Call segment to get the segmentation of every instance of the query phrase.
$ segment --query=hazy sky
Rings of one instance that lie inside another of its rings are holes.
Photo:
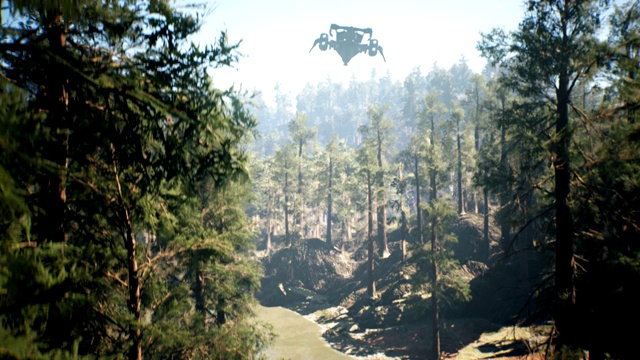
[[[245,90],[259,90],[268,101],[276,84],[280,84],[282,90],[296,95],[306,83],[316,84],[329,78],[335,82],[348,82],[352,77],[362,81],[370,78],[374,68],[378,77],[389,73],[393,80],[402,80],[417,66],[426,74],[435,62],[446,70],[463,56],[474,71],[481,71],[485,63],[475,48],[482,32],[487,32],[496,27],[514,31],[524,14],[522,0],[328,0],[318,1],[286,0],[212,0],[213,12],[208,16],[196,42],[211,42],[219,36],[221,30],[226,30],[231,43],[241,40],[240,51],[244,55],[233,69],[216,70],[212,73],[217,87],[240,86]],[[308,53],[315,40],[322,33],[328,33],[331,24],[373,29],[373,37],[383,47],[386,61],[379,55],[372,58],[365,53],[356,55],[345,67],[335,50],[320,51],[317,47]]]

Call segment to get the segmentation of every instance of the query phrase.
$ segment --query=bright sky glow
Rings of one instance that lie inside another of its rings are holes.
[[[362,81],[370,78],[373,70],[380,77],[388,73],[393,80],[401,81],[417,66],[425,75],[435,63],[446,69],[464,57],[473,71],[480,72],[486,63],[479,55],[476,46],[482,32],[487,32],[496,27],[514,31],[524,14],[524,3],[519,0],[330,0],[317,1],[275,0],[216,0],[212,4],[214,10],[206,19],[200,35],[194,41],[207,44],[218,38],[221,30],[226,30],[231,43],[242,40],[239,51],[244,55],[233,69],[215,70],[212,74],[217,87],[224,88],[234,85],[244,90],[262,92],[266,101],[270,101],[275,85],[295,96],[308,83],[314,84],[327,80],[348,83],[351,78]],[[309,53],[314,41],[323,33],[328,33],[331,23],[339,25],[373,29],[373,37],[383,47],[386,61],[379,55],[372,58],[365,53],[358,54],[345,67],[335,50],[320,51],[317,46]]]

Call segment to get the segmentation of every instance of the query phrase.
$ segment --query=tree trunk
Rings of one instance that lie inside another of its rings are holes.
[[[437,197],[437,174],[435,169],[433,165],[429,172],[430,182],[430,195],[429,204],[433,204]],[[431,146],[435,146],[435,126],[433,118],[431,121]],[[435,158],[430,161],[435,161]]]
[[[368,234],[367,238],[368,244],[368,252],[367,273],[368,277],[367,286],[367,292],[370,297],[374,297],[376,292],[375,283],[373,274],[374,266],[374,253],[373,226],[373,209],[372,202],[373,204],[372,196],[373,198],[372,183],[371,174],[369,170],[367,170],[367,185],[368,207]]]
[[[532,236],[531,222],[532,218],[530,212],[532,197],[531,193],[526,193],[521,200],[524,216],[524,223],[523,225],[524,229],[522,229],[518,246],[519,259],[518,261],[520,265],[519,274],[519,283],[521,288],[526,289],[530,289],[529,278],[529,249],[531,248]]]
[[[140,287],[137,260],[136,259],[136,241],[131,226],[128,211],[125,207],[127,226],[126,244],[128,267],[128,278],[129,294],[128,305],[129,311],[134,317],[136,323],[130,327],[129,335],[133,343],[129,355],[129,360],[142,360],[141,329],[140,318],[141,310]]]
[[[288,246],[292,246],[292,242],[290,237],[289,216],[289,210],[288,203],[289,205],[288,187],[289,183],[288,182],[288,167],[287,160],[285,160],[285,171],[284,194],[285,198],[284,207],[284,211],[285,233],[285,242]]]
[[[441,350],[440,345],[439,311],[438,302],[438,284],[439,278],[437,261],[436,261],[438,249],[438,237],[435,228],[435,218],[432,226],[432,234],[431,238],[432,254],[432,293],[431,297],[432,303],[432,326],[433,330],[432,337],[432,353],[433,359],[440,359],[440,354]]]
[[[459,124],[459,120],[457,120],[456,125],[456,130],[457,152],[457,181],[458,203],[458,214],[463,214],[465,213],[463,205],[464,201],[464,198],[462,186],[462,170],[461,147],[461,142]]]
[[[484,212],[483,237],[483,241],[482,258],[484,261],[488,260],[490,253],[490,249],[489,226],[489,213],[490,209],[489,204],[488,192],[486,188],[483,189],[484,207]]]
[[[346,220],[342,220],[341,223],[341,246],[340,244],[341,253],[344,253],[345,245],[345,240],[347,236],[346,225],[347,227]]]
[[[378,234],[380,250],[380,256],[384,258],[388,257],[390,253],[388,247],[386,225],[386,194],[384,182],[384,174],[382,156],[382,132],[378,126],[377,133],[377,160],[378,164],[377,179],[377,183],[379,194],[378,199],[378,215],[377,219],[378,225]]]
[[[379,251],[382,258],[388,257],[390,253],[388,247],[387,237],[386,230],[386,207],[383,205],[379,206],[378,207],[377,226],[378,232],[378,236],[380,249]]]
[[[219,326],[224,325],[226,322],[226,311],[224,310],[225,306],[226,303],[224,298],[219,298],[218,301],[216,315],[216,324]]]
[[[510,226],[508,216],[506,209],[508,201],[507,189],[503,189],[499,197],[500,199],[500,219],[501,236],[500,243],[501,249],[505,252],[509,250],[510,246]],[[506,139],[506,128],[503,124],[501,128],[500,146],[501,150],[500,162],[502,171],[507,171],[508,167],[508,157]],[[506,110],[506,106],[504,97],[501,98],[502,110],[502,114],[505,114]]]
[[[266,233],[266,243],[265,245],[267,253],[269,253],[271,249],[271,244],[272,224],[272,213],[271,209],[269,209],[267,214]]]
[[[475,110],[474,133],[474,149],[478,155],[480,148],[480,125],[479,127],[481,112],[482,108],[480,100],[480,91],[479,86],[477,82],[475,82]],[[476,191],[472,193],[474,205],[475,214],[479,213],[478,200],[477,201],[478,195]]]
[[[480,115],[482,108],[480,100],[480,90],[477,82],[475,82],[475,98],[476,96],[475,103],[475,110],[474,133],[474,147],[477,153],[480,148],[480,133],[479,129]]]
[[[432,271],[433,275],[432,280],[432,325],[433,329],[432,338],[432,353],[433,359],[439,360],[441,351],[440,344],[439,314],[438,303],[438,293],[437,289],[438,279],[438,268],[436,260],[436,254],[438,250],[438,238],[436,230],[436,223],[437,219],[434,219],[431,225],[430,237],[431,241],[432,255]],[[437,175],[435,169],[430,169],[430,182],[431,192],[429,202],[433,205],[437,198]],[[431,125],[432,133],[431,142],[432,146],[435,144],[434,139],[434,123],[432,119]]]
[[[402,186],[403,191],[399,194],[399,201],[400,223],[401,239],[400,243],[401,247],[402,261],[404,264],[406,261],[406,239],[408,231],[408,223],[405,209],[404,198],[404,186]],[[402,183],[404,182],[403,173],[403,167],[400,163],[398,174],[399,172],[399,182]]]
[[[557,93],[557,112],[556,135],[558,139],[555,148],[555,158],[553,162],[555,175],[555,206],[556,214],[555,218],[556,232],[555,293],[557,304],[554,313],[555,324],[559,335],[557,345],[569,344],[574,343],[572,324],[572,312],[574,301],[573,274],[573,219],[567,200],[570,190],[570,165],[568,155],[569,142],[570,138],[567,132],[568,120],[568,103],[569,99],[568,84],[568,77],[566,72],[560,75]]]
[[[328,184],[327,207],[327,228],[326,241],[328,245],[332,246],[332,206],[332,184],[333,162],[331,156],[329,159],[329,177]]]
[[[202,314],[203,318],[203,324],[206,329],[206,320],[207,314],[206,310],[205,293],[206,286],[205,279],[205,274],[201,270],[201,264],[200,260],[196,260],[195,281],[193,291],[194,294],[195,308],[198,313]]]
[[[299,144],[298,159],[298,187],[297,191],[299,204],[299,211],[296,215],[296,223],[299,233],[300,239],[305,238],[304,231],[304,226],[303,222],[304,212],[304,203],[302,193],[303,180],[302,169],[302,155],[303,145],[302,140]]]
[[[321,237],[321,233],[320,229],[322,221],[322,217],[323,213],[319,204],[316,208],[316,219],[314,227],[314,236],[315,238],[319,238]]]
[[[142,355],[140,310],[141,308],[140,286],[137,261],[137,247],[131,221],[130,212],[125,202],[116,164],[115,146],[111,143],[111,147],[114,175],[117,187],[124,233],[123,232],[124,243],[127,254],[128,284],[127,282],[129,296],[127,302],[127,306],[128,310],[135,320],[135,322],[129,326],[129,337],[132,342],[131,348],[129,350],[129,360],[142,360]]]
[[[66,75],[68,72],[61,66],[57,60],[52,59],[53,65],[48,74],[47,88],[44,92],[45,102],[48,108],[47,112],[46,123],[50,127],[53,139],[43,155],[49,159],[58,167],[57,172],[46,176],[43,186],[47,193],[47,201],[43,204],[45,215],[44,227],[48,235],[47,239],[53,242],[66,242],[65,224],[66,204],[66,175],[68,167],[69,137],[68,110],[68,102],[69,98],[67,89],[68,79]],[[55,13],[45,19],[50,50],[53,55],[61,58],[65,57],[66,48],[67,26],[61,13]]]
[[[420,193],[421,192],[420,188],[419,161],[419,157],[417,153],[414,156],[414,165],[415,169],[414,172],[415,176],[416,194],[416,210],[417,226],[420,244],[424,244],[424,240],[422,222],[422,217]]]
[[[291,236],[290,232],[289,215],[289,204],[290,200],[289,195],[289,162],[287,157],[285,155],[284,171],[285,169],[284,195],[285,199],[284,206],[285,237],[285,242],[289,248],[287,262],[288,260],[289,274],[290,279],[294,279],[293,258],[293,254],[294,240]]]
[[[474,213],[478,214],[479,212],[478,199],[477,192],[474,190],[472,193],[472,201],[474,205]]]

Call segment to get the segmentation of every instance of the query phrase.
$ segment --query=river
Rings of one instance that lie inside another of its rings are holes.
[[[355,359],[357,358],[345,355],[330,347],[326,341],[321,337],[321,329],[319,325],[290,310],[280,307],[267,307],[259,306],[256,312],[258,320],[272,324],[274,333],[278,335],[272,346],[265,350],[264,354],[268,360],[279,360],[283,359],[300,360],[342,360]]]

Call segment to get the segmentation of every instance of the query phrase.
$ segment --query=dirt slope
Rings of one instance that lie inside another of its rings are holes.
[[[389,357],[400,359],[424,359],[430,347],[431,332],[428,295],[414,291],[411,276],[416,270],[410,256],[408,262],[403,264],[397,232],[389,235],[392,254],[387,258],[376,257],[374,275],[376,279],[377,295],[374,299],[366,295],[366,268],[363,243],[349,248],[344,252],[328,246],[320,239],[301,240],[295,247],[278,249],[269,256],[262,252],[265,273],[258,299],[264,306],[284,306],[308,317],[325,328],[324,336],[334,348],[351,355],[366,356],[382,353]],[[540,342],[534,335],[503,337],[498,341],[486,334],[507,333],[521,316],[530,288],[512,280],[513,266],[507,261],[495,261],[501,257],[496,241],[499,233],[494,226],[490,230],[490,257],[479,254],[483,240],[482,217],[472,214],[459,217],[451,229],[458,238],[457,250],[458,258],[463,267],[463,276],[471,285],[473,300],[442,315],[441,336],[441,348],[448,358],[471,358],[466,356],[499,356],[502,360],[512,356],[521,357],[529,353],[531,347]],[[535,341],[523,341],[534,337]]]

